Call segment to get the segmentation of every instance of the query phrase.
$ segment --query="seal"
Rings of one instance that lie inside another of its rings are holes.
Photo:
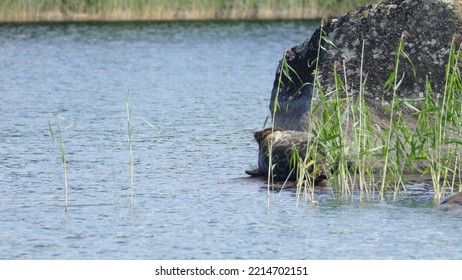
[[[258,168],[251,170],[245,170],[246,174],[253,176],[267,176],[270,164],[270,148],[271,154],[272,175],[275,180],[296,180],[297,170],[297,163],[305,160],[307,152],[307,144],[311,139],[306,132],[288,130],[284,130],[278,127],[266,128],[260,131],[254,133],[254,137],[259,146]],[[330,177],[331,173],[328,169],[326,164],[322,163],[317,165],[317,172],[315,181],[319,182]],[[309,173],[313,173],[313,165],[307,169]],[[319,153],[319,159],[324,160],[325,156]],[[297,155],[298,160],[294,161],[294,155]]]
[[[441,202],[440,206],[443,210],[458,209],[462,209],[462,192],[458,192],[448,197],[444,200]]]

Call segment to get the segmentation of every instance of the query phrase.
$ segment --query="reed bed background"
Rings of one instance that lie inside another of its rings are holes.
[[[337,16],[362,5],[376,3],[373,0],[242,0],[116,0],[1,0],[0,4],[0,22],[31,22],[64,21],[138,21],[145,20],[153,21],[176,20],[265,20],[288,19],[317,19],[326,16]]]

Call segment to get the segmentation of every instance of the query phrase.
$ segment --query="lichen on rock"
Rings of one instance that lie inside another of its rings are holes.
[[[397,93],[399,98],[414,100],[423,95],[427,79],[431,84],[434,94],[442,94],[444,90],[445,66],[448,60],[451,43],[462,35],[462,9],[461,0],[444,1],[430,0],[393,0],[359,8],[344,15],[337,19],[323,19],[321,25],[308,40],[299,45],[287,50],[277,69],[271,100],[270,109],[272,111],[276,97],[279,105],[274,113],[275,125],[287,130],[302,130],[307,129],[313,92],[314,73],[316,73],[320,84],[327,93],[335,90],[333,68],[347,81],[350,93],[359,92],[361,77],[367,76],[365,87],[365,98],[379,122],[385,105],[392,99],[392,91],[383,88],[390,74],[394,71],[396,56],[396,48],[403,36],[405,51],[412,62],[404,60],[400,63],[398,77],[404,77]],[[290,70],[283,73],[283,63],[288,65]]]

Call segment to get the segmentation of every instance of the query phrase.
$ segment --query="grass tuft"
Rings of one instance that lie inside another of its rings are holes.
[[[55,113],[49,113],[50,117],[54,122],[55,129],[54,129],[51,121],[48,122],[49,130],[51,136],[53,140],[57,145],[60,153],[60,161],[63,167],[64,181],[64,201],[65,199],[64,205],[65,213],[68,209],[68,192],[67,169],[67,164],[65,150],[64,141],[63,139],[61,125],[65,118],[62,117]],[[70,124],[63,129],[67,130],[74,124]]]
[[[462,189],[461,173],[462,117],[462,55],[461,46],[455,39],[450,50],[446,71],[444,92],[436,93],[432,91],[431,82],[427,81],[425,96],[411,100],[400,98],[398,93],[404,77],[398,75],[400,66],[403,60],[410,64],[415,76],[415,71],[412,61],[405,51],[406,30],[404,31],[395,52],[395,68],[384,85],[384,91],[392,90],[392,100],[384,110],[388,118],[388,127],[382,129],[371,120],[371,109],[365,99],[365,88],[368,74],[364,74],[361,67],[359,92],[352,92],[345,77],[339,75],[337,71],[338,65],[333,68],[335,91],[325,92],[315,72],[314,76],[309,128],[307,135],[307,152],[304,162],[299,163],[297,173],[297,203],[303,194],[315,205],[314,193],[313,189],[317,167],[326,161],[334,170],[333,175],[328,184],[338,190],[346,198],[359,194],[360,200],[377,193],[382,200],[390,192],[394,198],[401,192],[406,192],[406,174],[431,174],[435,196],[435,202],[439,202],[447,191],[454,192]],[[320,42],[331,43],[325,33],[321,29],[319,41],[318,58],[322,47]],[[287,71],[292,69],[286,66],[283,58],[282,68],[287,69],[280,74],[288,75]],[[273,127],[275,113],[277,108],[273,107]],[[343,63],[343,73],[346,73],[346,67]],[[364,41],[362,54],[364,58]],[[300,159],[297,154],[294,159]],[[281,76],[278,84],[282,83]],[[321,154],[327,155],[324,159]]]
[[[130,91],[128,91],[125,96],[125,106],[127,125],[127,130],[125,134],[127,141],[128,145],[129,157],[129,168],[130,190],[130,203],[131,207],[134,207],[134,165],[133,146],[134,140],[133,138],[135,134],[134,132],[135,128],[134,123],[135,125],[135,120],[141,120],[145,124],[149,126],[154,132],[158,132],[156,126],[151,122],[141,117],[136,117],[132,116],[132,109],[129,103],[129,99],[131,95]]]
[[[132,140],[133,134],[132,117],[131,108],[129,104],[129,102],[130,92],[128,91],[125,97],[126,116],[127,118],[127,127],[126,138],[128,143],[129,153],[129,167],[130,189],[130,204],[133,208],[134,206],[134,167],[133,148],[133,144]]]

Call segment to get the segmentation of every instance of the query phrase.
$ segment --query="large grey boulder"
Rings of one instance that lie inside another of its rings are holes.
[[[452,41],[460,44],[462,32],[462,8],[460,0],[439,1],[435,0],[392,0],[383,3],[362,7],[348,13],[337,19],[323,19],[322,24],[309,39],[299,45],[287,50],[277,69],[272,94],[270,109],[273,114],[274,100],[278,99],[278,106],[275,112],[275,125],[287,130],[307,130],[310,107],[313,91],[314,72],[317,64],[317,74],[322,87],[328,92],[334,90],[333,70],[335,66],[339,74],[347,79],[350,92],[359,92],[360,84],[361,63],[363,63],[363,78],[367,73],[367,81],[365,91],[365,98],[379,123],[385,107],[392,97],[392,92],[382,88],[395,66],[395,50],[403,33],[405,38],[405,51],[409,56],[416,71],[414,76],[411,64],[405,60],[400,62],[399,78],[404,74],[404,79],[399,89],[398,97],[413,99],[423,95],[427,78],[431,83],[435,95],[443,92],[444,86],[445,69]],[[330,40],[320,40],[320,35],[324,36]],[[323,48],[318,53],[320,41]],[[287,63],[284,71],[283,60]],[[364,54],[362,55],[363,43],[364,41]]]

